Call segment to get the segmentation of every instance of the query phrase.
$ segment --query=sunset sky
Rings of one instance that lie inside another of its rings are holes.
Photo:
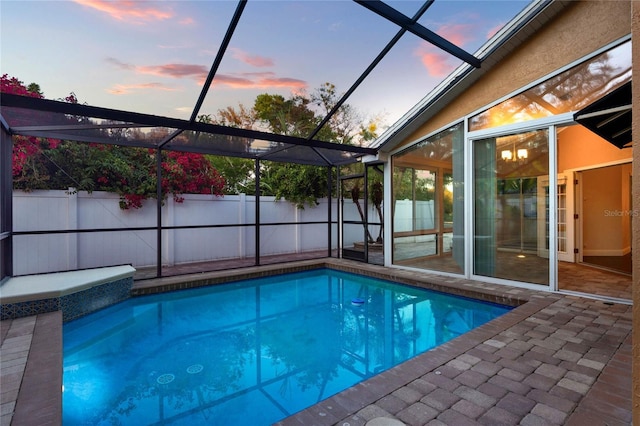
[[[80,102],[103,107],[188,119],[237,5],[235,1],[128,1],[85,0],[61,1],[0,0],[0,71],[25,83],[38,82],[47,99],[60,99],[74,91]],[[218,109],[241,104],[250,107],[259,93],[277,93],[287,97],[293,92],[312,92],[326,81],[335,84],[339,93],[346,91],[397,32],[399,28],[354,2],[346,0],[316,1],[285,1],[249,0],[200,113],[215,114]],[[392,124],[462,62],[408,32],[348,101],[365,117],[380,116],[386,124]],[[528,1],[473,1],[437,0],[418,22],[472,53],[527,5]],[[389,5],[411,18],[422,3],[417,1],[387,1]]]

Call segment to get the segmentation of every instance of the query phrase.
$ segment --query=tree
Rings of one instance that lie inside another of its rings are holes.
[[[254,109],[256,116],[260,121],[270,131],[277,134],[305,137],[313,130],[318,122],[314,113],[309,107],[311,101],[307,98],[301,95],[294,95],[290,98],[286,100],[280,95],[261,94],[257,96],[254,105]]]
[[[50,139],[22,136],[15,136],[13,140],[12,163],[12,173],[14,182],[19,186],[26,188],[37,188],[45,186],[49,178],[46,166],[38,156],[43,150],[51,149],[55,149],[58,145],[60,141],[54,139]],[[37,98],[43,98],[40,88],[37,84],[31,83],[28,87],[21,81],[14,77],[10,77],[4,73],[0,78],[0,92]]]
[[[314,206],[318,204],[317,199],[327,195],[327,172],[325,167],[296,164],[289,164],[274,162],[263,163],[261,182],[261,191],[264,187],[265,192],[275,196],[277,200],[284,199],[293,203],[299,208],[303,208],[307,205]],[[290,135],[305,138],[319,124],[320,120],[310,108],[311,100],[300,95],[295,95],[286,101],[281,95],[260,94],[256,99],[254,109],[261,124],[273,133]]]
[[[322,140],[327,140],[344,144],[353,144],[358,136],[363,136],[358,131],[358,123],[362,121],[357,113],[351,105],[347,104],[342,104],[329,119],[328,124],[323,127],[324,133],[320,132],[317,137]],[[325,116],[330,113],[340,100],[335,85],[326,82],[317,89],[311,94],[311,100],[316,107],[320,109],[320,115]]]
[[[311,100],[301,95],[293,95],[289,100],[280,95],[265,94],[257,95],[253,106],[250,110],[241,105],[236,109],[228,107],[219,111],[215,118],[206,115],[199,118],[202,122],[212,122],[229,126],[263,130],[274,133],[300,137],[305,137],[316,127],[320,120],[311,108]],[[260,165],[261,181],[261,194],[275,196],[277,200],[283,199],[294,203],[301,209],[306,205],[317,205],[317,199],[326,196],[327,192],[326,168],[313,166],[262,161]],[[227,181],[227,190],[231,193],[255,194],[255,161],[241,158],[211,157],[211,161],[215,164]],[[329,136],[325,130],[325,136]]]
[[[240,194],[255,195],[255,165],[252,159],[225,156],[207,155],[207,159],[225,180],[224,194],[231,195]],[[215,118],[210,115],[202,115],[197,118],[199,122],[222,125],[230,127],[242,128],[246,128],[250,129],[254,127],[257,120],[254,109],[247,109],[244,105],[240,104],[238,108],[228,107],[219,111]]]
[[[260,124],[272,132],[307,138],[339,101],[339,97],[334,85],[326,82],[308,98],[302,95],[293,95],[288,101],[278,95],[259,95],[254,106]],[[278,199],[285,199],[295,204],[300,208],[317,205],[317,199],[328,196],[327,167],[296,164],[284,164],[271,162],[263,168],[264,177],[260,188],[264,188]],[[359,117],[350,105],[344,103],[314,137],[315,139],[346,144],[360,143],[376,138],[375,125],[368,124],[365,126],[359,125],[360,121]]]
[[[13,143],[13,172],[14,188],[27,191],[37,189],[62,189],[73,188],[86,191],[103,190],[117,193],[121,196],[120,205],[123,209],[140,208],[144,199],[157,197],[156,151],[115,145],[81,143],[54,139],[15,136]],[[191,153],[162,151],[162,179],[161,186],[163,195],[172,194],[176,202],[182,202],[184,193],[223,194],[224,180],[204,155]],[[98,136],[107,138],[115,142],[134,138],[141,141],[147,138],[159,139],[168,135],[167,130],[144,133],[138,129],[115,128],[108,130],[97,130]],[[25,86],[19,79],[4,74],[0,80],[0,92],[43,98],[40,86],[34,83]],[[88,118],[63,116],[66,125],[70,122],[88,122]],[[74,103],[79,102],[72,92],[64,101]]]

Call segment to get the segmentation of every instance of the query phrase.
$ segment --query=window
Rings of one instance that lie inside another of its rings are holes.
[[[415,145],[393,157],[392,193],[393,197],[392,211],[393,215],[393,264],[454,273],[464,273],[464,241],[463,237],[464,221],[464,153],[463,124],[459,123]]]
[[[631,80],[631,42],[629,41],[577,65],[517,95],[474,116],[469,119],[469,130],[473,131],[502,126],[508,124],[519,123],[578,110],[590,104],[604,95]]]

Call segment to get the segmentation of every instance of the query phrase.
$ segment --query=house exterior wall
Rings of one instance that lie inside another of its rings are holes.
[[[421,138],[498,99],[505,96],[530,83],[630,33],[630,1],[582,1],[571,3],[563,12],[522,45],[512,54],[504,59],[462,95],[448,105],[398,146],[402,146]]]
[[[499,211],[488,202],[484,216],[477,212],[482,199],[497,197],[495,193],[477,193],[486,186],[495,189],[491,184],[486,185],[483,180],[495,180],[501,173],[511,179],[518,176],[529,179],[556,181],[556,175],[616,164],[629,163],[632,159],[632,149],[618,150],[579,125],[570,125],[569,102],[566,109],[559,107],[556,118],[544,114],[553,114],[552,108],[539,115],[542,130],[528,130],[524,118],[516,117],[510,128],[513,135],[505,133],[494,138],[489,132],[474,134],[472,155],[456,168],[465,171],[465,188],[471,188],[470,196],[466,197],[463,216],[467,225],[464,240],[471,261],[465,264],[465,276],[514,281],[524,286],[547,284],[552,291],[561,289],[557,275],[551,268],[558,257],[550,256],[548,277],[543,269],[536,278],[517,276],[509,266],[510,259],[506,256],[483,259],[482,254],[513,251],[512,242],[501,238],[495,229],[496,224],[511,226],[512,234],[517,237],[517,221],[499,215]],[[382,152],[392,152],[401,148],[420,146],[436,135],[465,118],[526,88],[540,88],[551,73],[565,79],[574,71],[576,87],[581,88],[578,78],[590,78],[580,69],[596,62],[585,59],[617,42],[621,50],[611,49],[611,62],[617,64],[618,56],[625,69],[613,67],[625,79],[629,79],[629,45],[627,41],[631,28],[631,2],[582,1],[569,3],[546,22],[531,21],[525,31],[534,35],[520,41],[510,40],[515,46],[513,52],[485,71],[482,77],[475,81],[463,82],[456,90],[460,95],[448,103],[431,93],[428,99],[440,99],[423,115],[410,125],[418,130],[403,139],[390,140]],[[595,206],[602,213],[604,202],[609,210],[619,212],[630,211],[629,191],[623,195],[621,191],[630,186],[627,181],[625,186],[619,186],[619,193]],[[512,139],[514,156],[516,142],[528,148],[528,155],[516,164],[506,164],[497,151]],[[555,234],[550,240],[564,238],[572,240],[571,255],[581,243],[583,227],[569,220],[562,222],[567,234]],[[620,236],[615,242],[601,241],[604,236],[593,234],[599,238],[593,250],[626,251],[631,246],[629,237]],[[550,218],[547,229],[544,220],[538,221],[537,245],[538,253],[544,253],[545,235],[561,218]],[[630,217],[616,218],[611,215],[607,219],[613,219],[619,235],[624,229],[628,234]],[[543,219],[544,198],[541,194],[538,201],[537,218]],[[440,271],[439,266],[422,263],[409,266]],[[554,123],[553,134],[535,135],[547,131],[544,123]],[[496,116],[511,114],[508,101]],[[567,204],[573,206],[575,194],[572,186]],[[583,60],[578,68],[567,70],[568,66]],[[391,155],[392,160],[404,154],[403,150]],[[564,93],[550,92],[563,100]],[[522,251],[523,233],[521,229],[519,237]],[[575,261],[568,254],[562,261]],[[487,177],[477,173],[489,170]],[[478,264],[489,265],[486,269],[479,268]],[[479,241],[485,241],[487,246],[479,246]],[[464,148],[472,148],[467,140]],[[531,255],[535,249],[527,247]],[[538,116],[530,113],[531,120]],[[480,129],[487,131],[491,125]],[[604,53],[596,58],[607,57]],[[617,183],[623,182],[618,175]]]
[[[632,295],[633,301],[633,334],[632,338],[634,343],[632,357],[633,361],[632,398],[632,424],[640,424],[640,344],[636,343],[640,341],[640,256],[634,256],[632,261],[633,275]],[[632,69],[633,75],[640,75],[640,1],[632,1],[632,54],[633,60]],[[637,209],[640,204],[640,150],[634,148],[633,153],[634,160],[633,165],[632,193],[633,199],[632,203]],[[632,220],[633,247],[640,247],[640,214],[634,214]],[[640,134],[640,108],[633,108],[632,115],[632,132],[635,136]],[[636,84],[632,86],[632,99],[640,99],[640,85]]]

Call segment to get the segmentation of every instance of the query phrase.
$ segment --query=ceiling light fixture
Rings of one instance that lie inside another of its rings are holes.
[[[513,150],[501,150],[501,156],[502,160],[507,161],[520,161],[524,160],[528,158],[528,153],[527,149],[521,148],[516,150],[514,142]]]

